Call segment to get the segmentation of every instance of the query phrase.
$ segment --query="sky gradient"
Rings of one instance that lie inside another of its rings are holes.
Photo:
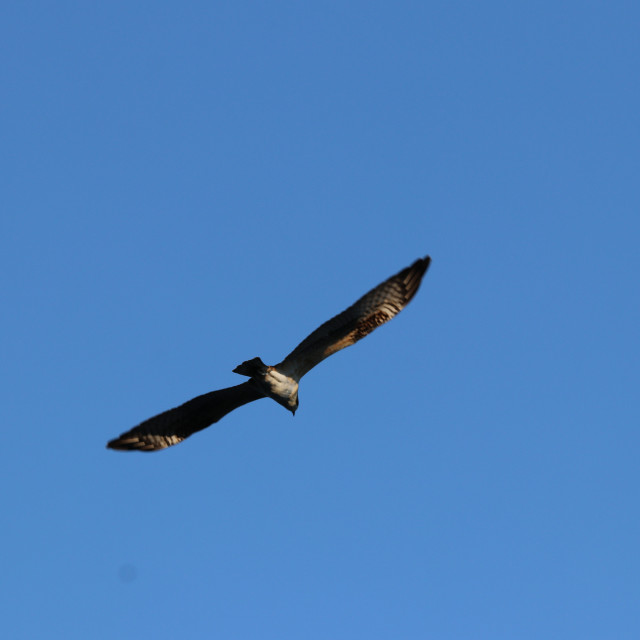
[[[0,253],[2,396],[2,624],[6,638],[449,639],[640,638],[639,407],[640,74],[639,5],[629,2],[230,2],[48,3],[4,3],[1,8]],[[204,392],[240,382],[231,369],[253,356],[275,364],[313,329],[389,276],[427,253],[434,259],[417,296],[398,317],[359,343],[322,363],[303,379],[295,418],[271,400],[249,404],[176,447],[154,454],[108,452],[105,442],[142,420]]]

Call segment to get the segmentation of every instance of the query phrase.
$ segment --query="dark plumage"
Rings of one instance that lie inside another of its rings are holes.
[[[147,420],[108,443],[107,447],[120,450],[154,451],[175,445],[194,433],[218,421],[228,413],[245,404],[264,397],[271,397],[294,414],[298,406],[298,382],[307,372],[327,357],[361,339],[399,313],[415,295],[431,260],[428,256],[415,262],[373,289],[344,311],[323,324],[298,345],[282,362],[274,366],[267,366],[258,358],[247,360],[233,370],[237,373],[249,376],[249,380],[242,384],[207,393]]]

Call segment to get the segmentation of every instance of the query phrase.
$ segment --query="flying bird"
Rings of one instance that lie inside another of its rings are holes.
[[[427,255],[375,287],[344,311],[323,324],[298,345],[282,362],[273,366],[266,366],[259,357],[248,360],[236,367],[233,371],[250,379],[244,383],[201,395],[179,406],[149,419],[107,443],[109,449],[123,450],[156,451],[179,443],[191,435],[213,424],[238,407],[261,398],[270,397],[294,414],[298,406],[298,387],[301,378],[324,359],[342,349],[355,343],[398,314],[414,297],[431,262]]]

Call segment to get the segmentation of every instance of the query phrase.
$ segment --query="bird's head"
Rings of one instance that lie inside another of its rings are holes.
[[[297,391],[293,396],[289,398],[288,402],[287,407],[291,412],[294,416],[297,409],[299,405],[299,401]]]

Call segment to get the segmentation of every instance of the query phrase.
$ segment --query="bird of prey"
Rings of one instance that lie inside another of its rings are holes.
[[[155,451],[177,444],[193,434],[213,424],[238,407],[264,397],[270,397],[294,414],[298,406],[298,388],[301,377],[327,357],[363,338],[399,313],[415,295],[432,260],[427,255],[375,287],[351,306],[316,329],[279,363],[273,366],[266,366],[259,357],[247,360],[232,370],[250,379],[241,384],[204,394],[147,420],[108,443],[107,448],[119,450]]]

